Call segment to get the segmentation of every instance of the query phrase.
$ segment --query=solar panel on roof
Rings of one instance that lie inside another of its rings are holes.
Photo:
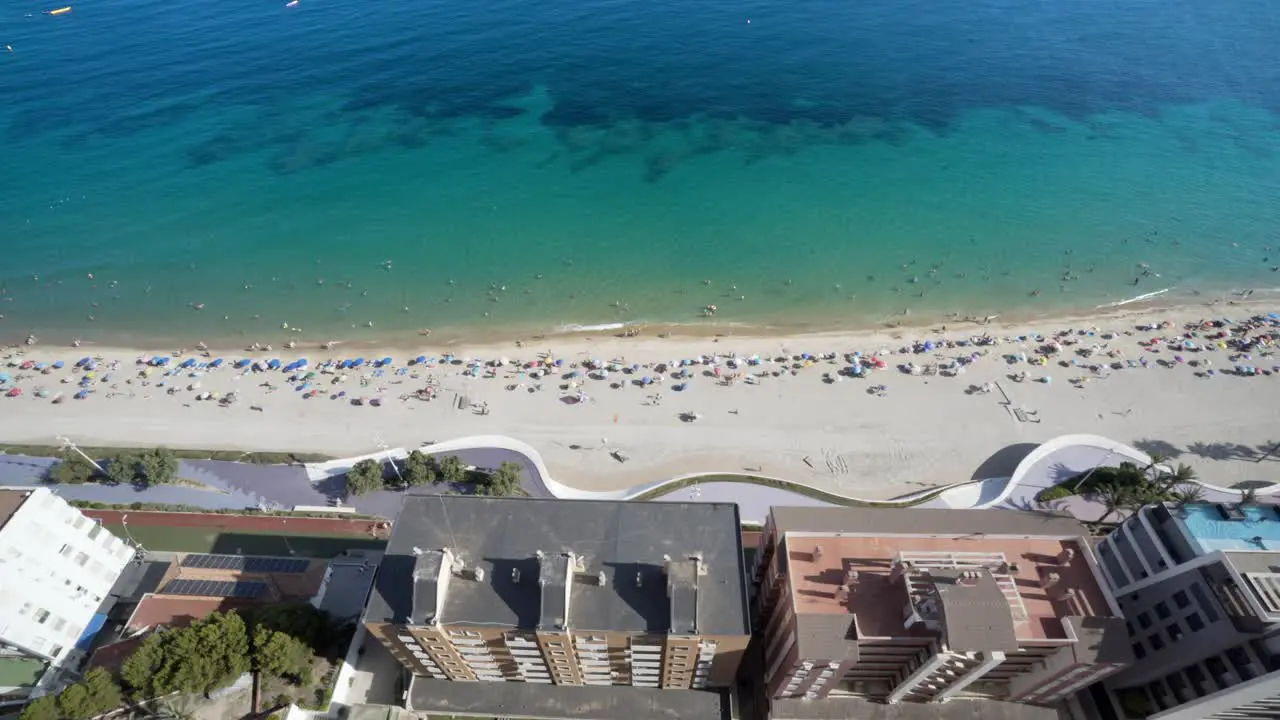
[[[266,583],[247,581],[215,581],[207,580],[175,579],[166,584],[161,593],[167,594],[208,597],[256,598],[264,594],[267,588]]]
[[[182,566],[190,568],[228,570],[257,573],[289,573],[296,574],[305,572],[310,562],[302,559],[263,557],[248,557],[236,555],[190,554],[183,559]]]

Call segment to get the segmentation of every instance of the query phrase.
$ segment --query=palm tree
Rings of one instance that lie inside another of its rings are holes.
[[[1130,505],[1134,495],[1133,491],[1115,482],[1108,482],[1095,487],[1094,494],[1095,498],[1104,505],[1106,511],[1103,516],[1099,518],[1098,523],[1105,523],[1110,516]]]
[[[1199,485],[1195,482],[1198,476],[1194,469],[1190,466],[1184,463],[1180,463],[1170,472],[1166,472],[1161,475],[1160,480],[1164,494],[1170,496],[1168,499],[1172,499],[1172,496],[1178,492],[1174,489],[1186,485]]]
[[[1198,483],[1193,482],[1180,485],[1175,489],[1170,492],[1170,500],[1175,503],[1177,509],[1182,510],[1188,505],[1198,503],[1203,501],[1206,493],[1206,488]]]

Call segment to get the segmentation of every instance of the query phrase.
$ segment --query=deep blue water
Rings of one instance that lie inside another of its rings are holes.
[[[0,104],[5,166],[0,222],[5,296],[0,334],[255,335],[288,321],[314,332],[374,333],[430,325],[530,324],[538,327],[620,320],[689,321],[709,301],[722,305],[721,317],[746,322],[817,316],[869,322],[897,312],[988,312],[1008,307],[1086,307],[1172,286],[1184,290],[1266,286],[1280,255],[1280,5],[1268,0],[1140,2],[757,2],[373,2],[228,0],[220,3],[76,2],[68,15],[25,0],[0,11]],[[1148,262],[1162,277],[1139,276],[1138,262]]]

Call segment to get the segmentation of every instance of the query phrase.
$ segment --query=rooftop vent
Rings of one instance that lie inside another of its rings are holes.
[[[511,578],[512,582],[518,584],[521,579],[521,573],[519,568],[512,568],[511,573]]]
[[[476,567],[473,571],[473,575],[474,579],[478,582],[483,582],[485,578],[486,574],[484,569],[480,567]]]
[[[848,585],[840,585],[835,593],[835,599],[837,603],[842,604],[846,603],[849,599],[850,595],[850,589]]]
[[[596,576],[597,585],[602,587],[607,585],[607,579],[605,574],[603,571],[599,571]]]
[[[642,587],[642,580],[643,576],[642,572],[637,572],[635,578],[635,586],[638,588]]]

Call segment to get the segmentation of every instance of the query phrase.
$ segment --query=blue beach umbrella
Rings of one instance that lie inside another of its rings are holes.
[[[305,358],[301,358],[294,362],[297,368],[304,368],[308,366],[308,360]]]
[[[64,361],[58,360],[60,361],[55,361],[53,364],[53,368],[56,369],[62,369],[65,365]]]
[[[89,394],[89,390],[81,390],[74,395],[74,399],[81,400],[87,398]]]
[[[267,364],[267,368],[271,370],[277,370],[281,368],[281,361],[278,359],[271,359]]]
[[[421,364],[426,362],[426,356],[420,355],[415,358],[414,361],[415,364]]]
[[[381,358],[380,365],[383,366],[387,366],[392,364],[392,358],[388,357]]]
[[[362,356],[351,361],[352,363],[351,367],[355,368],[356,367],[361,367],[365,362],[365,360]]]
[[[92,359],[89,357],[85,357],[76,362],[76,367],[81,367],[90,363]]]
[[[210,362],[209,367],[215,369],[220,367],[224,362],[222,358],[218,358]]]

